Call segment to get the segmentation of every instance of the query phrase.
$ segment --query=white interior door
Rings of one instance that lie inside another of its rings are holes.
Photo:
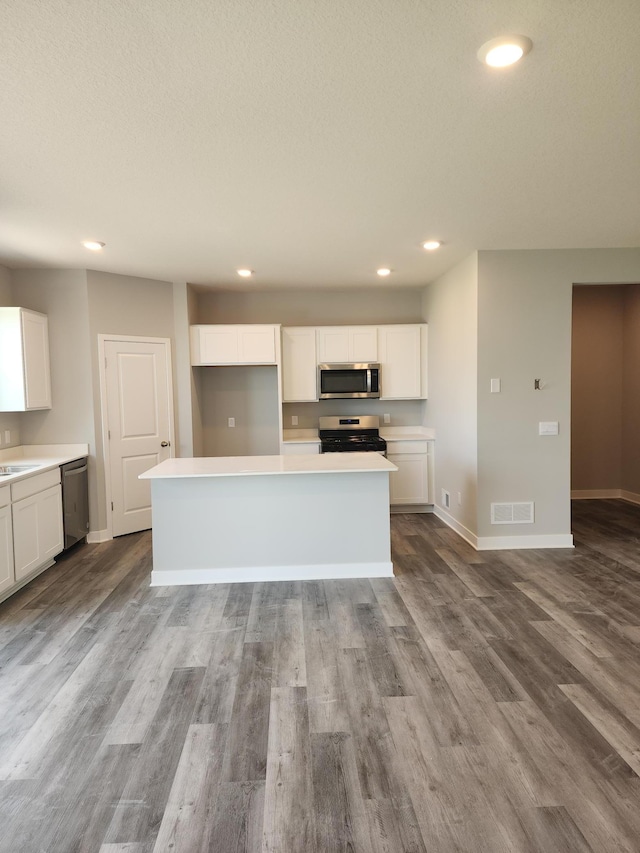
[[[112,512],[112,535],[117,536],[151,528],[150,481],[137,479],[140,474],[172,455],[173,425],[170,352],[169,341],[148,341],[104,340],[105,376]]]

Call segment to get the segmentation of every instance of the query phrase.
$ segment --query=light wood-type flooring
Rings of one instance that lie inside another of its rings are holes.
[[[640,839],[640,508],[620,501],[586,501],[574,505],[575,550],[476,553],[433,516],[392,516],[395,579],[150,588],[150,533],[134,534],[106,544],[78,547],[0,608],[0,850],[12,853],[236,853],[247,851],[306,853],[503,852],[552,853],[638,853]]]

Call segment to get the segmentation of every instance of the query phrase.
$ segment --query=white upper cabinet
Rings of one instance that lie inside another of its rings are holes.
[[[0,315],[0,411],[22,411],[51,408],[51,392],[48,329],[48,321],[46,315],[17,307],[1,307]]]
[[[277,349],[276,342],[280,327],[273,325],[191,325],[191,364],[195,366],[206,365],[271,364],[277,363]]]
[[[282,368],[283,402],[317,401],[317,384],[316,331],[314,327],[284,327],[282,331]]]
[[[391,325],[378,327],[379,361],[381,365],[381,398],[386,399],[426,398],[426,326],[417,324],[415,325]]]
[[[378,351],[377,326],[360,326],[346,327],[323,327],[317,328],[317,357],[319,363],[362,363],[378,361]]]

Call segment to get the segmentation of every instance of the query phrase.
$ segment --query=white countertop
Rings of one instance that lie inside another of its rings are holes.
[[[288,444],[303,443],[307,444],[312,443],[320,443],[317,429],[285,429],[283,432],[283,442]]]
[[[88,444],[66,444],[64,445],[24,445],[10,448],[0,451],[0,466],[7,465],[30,465],[35,466],[27,471],[0,477],[0,487],[58,467],[63,464],[88,455]]]
[[[168,459],[140,475],[139,479],[157,479],[209,477],[343,473],[392,472],[398,470],[395,465],[376,452],[367,453],[357,452],[307,455],[228,457],[205,457]]]
[[[405,426],[401,427],[380,427],[380,435],[387,441],[430,440],[435,440],[435,429],[418,426]]]

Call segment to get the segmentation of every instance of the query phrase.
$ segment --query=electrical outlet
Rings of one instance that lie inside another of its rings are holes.
[[[462,498],[461,493],[459,490],[457,493],[457,502],[458,506],[461,506],[462,502]]]
[[[229,417],[228,420],[228,427],[232,428],[235,427],[235,418],[233,417]]]
[[[9,444],[11,441],[11,431],[9,430],[5,430],[4,435],[4,439],[6,444]]]
[[[298,426],[298,416],[294,415],[292,415],[291,418],[291,425],[294,426]]]
[[[384,413],[383,416],[383,420],[384,424],[390,424],[391,420],[391,416],[390,413]]]

